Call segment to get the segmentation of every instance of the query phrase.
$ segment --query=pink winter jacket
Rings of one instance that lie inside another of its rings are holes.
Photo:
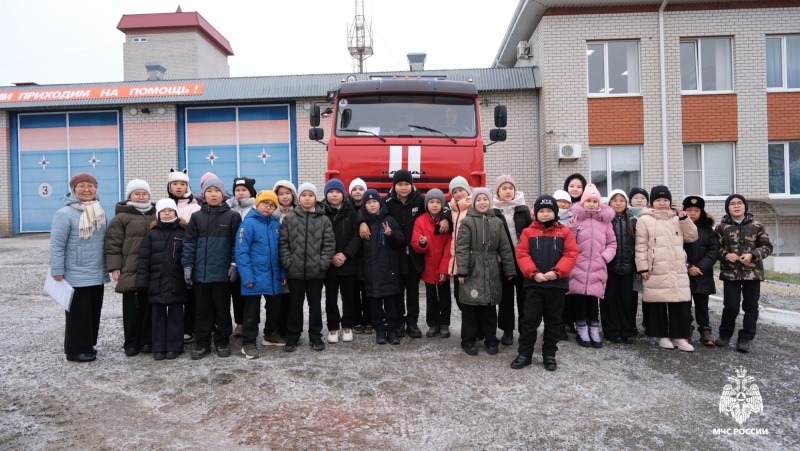
[[[457,274],[457,266],[455,256],[455,247],[457,240],[459,230],[461,223],[467,214],[467,211],[471,205],[471,196],[468,196],[457,203],[451,198],[450,204],[452,219],[453,219],[452,238],[450,246],[450,259],[448,264],[449,274],[453,276]]]
[[[571,209],[574,217],[569,226],[576,240],[579,250],[577,261],[570,275],[568,294],[586,295],[600,298],[604,297],[607,278],[607,264],[616,256],[616,237],[613,230],[612,221],[615,215],[613,209],[602,203],[600,211],[587,211],[579,204],[574,204]]]

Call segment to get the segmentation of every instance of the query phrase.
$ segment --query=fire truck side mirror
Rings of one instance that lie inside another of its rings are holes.
[[[507,126],[507,110],[506,106],[502,105],[496,105],[494,112],[494,118],[495,126],[501,128]]]
[[[494,142],[503,141],[505,141],[507,136],[506,131],[505,129],[493,129],[491,130],[490,131],[490,140]]]
[[[321,128],[315,128],[317,127],[309,129],[309,139],[313,141],[321,141],[324,137],[324,130]]]
[[[318,127],[320,124],[320,107],[317,105],[313,105],[310,110],[309,113],[309,117],[310,125],[313,127]]]

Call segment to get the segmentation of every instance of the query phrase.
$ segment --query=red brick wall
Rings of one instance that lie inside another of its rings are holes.
[[[634,144],[642,144],[644,140],[644,128],[643,101],[642,97],[610,97],[606,98],[588,98],[588,121],[589,145]]]
[[[682,140],[686,143],[717,142],[738,142],[738,121],[737,98],[736,94],[720,94],[718,95],[682,95]]]
[[[767,93],[768,127],[768,140],[793,140],[800,139],[800,97],[800,92],[783,92],[781,93]]]

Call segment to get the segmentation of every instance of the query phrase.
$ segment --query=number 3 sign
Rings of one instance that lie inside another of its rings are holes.
[[[51,196],[53,190],[52,185],[49,185],[51,184],[44,182],[46,183],[41,183],[38,188],[38,193],[42,198],[46,198]]]

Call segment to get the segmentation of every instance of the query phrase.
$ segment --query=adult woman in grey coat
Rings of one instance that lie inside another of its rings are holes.
[[[50,249],[50,272],[55,281],[66,280],[74,289],[72,303],[66,314],[64,349],[68,361],[89,362],[96,359],[96,351],[94,347],[97,342],[103,298],[103,284],[110,281],[106,268],[104,242],[107,226],[106,217],[97,197],[97,180],[90,173],[80,173],[73,176],[69,183],[70,191],[65,197],[65,205],[54,216],[51,226]]]

